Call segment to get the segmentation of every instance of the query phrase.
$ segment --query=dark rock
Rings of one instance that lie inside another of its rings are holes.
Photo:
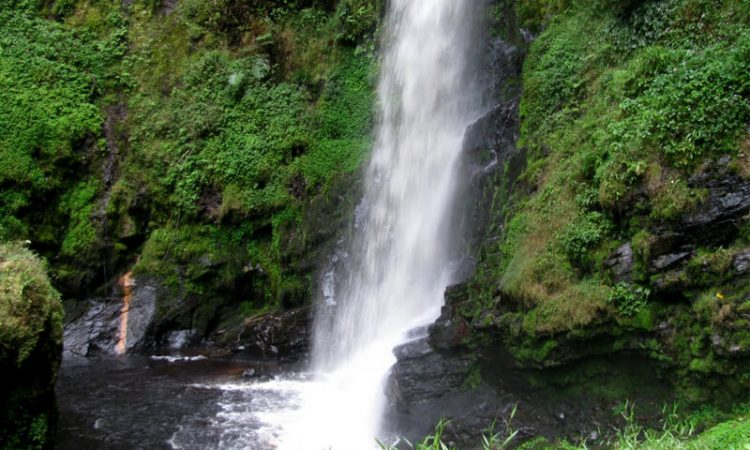
[[[694,234],[698,231],[710,228],[731,233],[728,226],[744,216],[750,211],[750,181],[745,180],[738,176],[722,174],[718,178],[707,181],[704,185],[693,186],[707,188],[709,192],[707,200],[695,211],[684,218],[682,223],[689,228],[688,232]],[[718,236],[712,235],[703,236],[702,239],[709,241],[725,238],[724,234]]]
[[[750,248],[741,251],[735,255],[732,264],[733,269],[736,274],[739,275],[747,273],[750,268]]]
[[[653,287],[658,291],[671,291],[676,292],[686,289],[689,281],[683,271],[684,263],[694,256],[699,247],[716,247],[729,244],[736,238],[740,226],[750,211],[750,182],[734,174],[729,171],[727,160],[716,162],[715,167],[703,171],[692,177],[689,182],[692,188],[706,189],[708,193],[706,200],[693,211],[674,222],[660,224],[651,230],[652,238],[649,244],[648,273],[657,275],[654,279]],[[735,275],[745,274],[750,268],[750,250],[737,254],[732,262]]]
[[[549,389],[557,394],[562,388],[554,382],[561,376],[550,369],[546,371],[519,369],[510,354],[497,348],[479,350],[461,347],[448,351],[440,351],[430,345],[432,336],[405,344],[395,349],[397,361],[392,370],[386,388],[388,403],[385,424],[385,430],[396,430],[404,437],[413,441],[433,432],[435,424],[442,419],[450,420],[443,434],[444,442],[453,442],[459,448],[470,448],[481,440],[481,434],[495,423],[495,431],[506,437],[507,431],[502,425],[517,407],[512,429],[519,430],[517,437],[521,439],[542,435],[558,438],[562,436],[581,437],[612,418],[608,408],[596,409],[601,399],[588,398],[583,383],[580,390],[572,389],[578,397],[568,399],[564,395],[554,399],[543,389]],[[631,372],[641,375],[644,369],[638,362],[631,365]],[[531,386],[530,379],[543,386],[546,380],[553,380],[548,388]],[[574,379],[562,374],[567,383],[573,383]],[[621,369],[618,365],[612,368],[615,373]]]
[[[519,122],[517,100],[498,105],[467,128],[464,138],[463,149],[468,158],[470,171],[472,178],[489,173],[493,170],[502,166],[504,162],[508,160],[515,151],[515,143],[518,137],[518,126]]]
[[[64,351],[66,355],[88,356],[97,352],[110,354],[114,354],[119,335],[119,323],[122,306],[121,300],[115,299],[111,302],[104,299],[92,299],[88,301],[89,308],[82,316],[66,325],[64,331]]]
[[[267,358],[278,358],[291,361],[300,359],[306,355],[310,347],[311,329],[311,308],[302,308],[290,311],[269,314],[249,319],[245,322],[236,338],[235,348],[251,356]]]
[[[429,344],[434,348],[440,350],[448,350],[457,348],[463,345],[470,334],[470,327],[467,321],[457,313],[456,309],[459,304],[468,300],[467,286],[463,284],[462,284],[447,287],[445,295],[446,303],[441,309],[441,316],[428,328]]]
[[[468,198],[473,200],[456,206],[455,210],[466,208],[462,215],[465,219],[460,225],[456,235],[465,236],[468,242],[460,246],[466,253],[456,260],[462,261],[458,276],[460,280],[468,279],[474,269],[476,255],[464,249],[479,249],[484,241],[490,241],[497,236],[487,236],[487,229],[493,229],[491,222],[498,224],[497,229],[501,232],[505,218],[488,206],[504,202],[513,194],[525,190],[518,181],[526,166],[525,149],[519,149],[516,145],[520,131],[519,103],[520,99],[520,77],[525,51],[525,42],[515,26],[515,13],[509,10],[508,14],[503,16],[508,20],[507,27],[510,35],[518,35],[512,44],[499,39],[492,41],[484,70],[494,78],[485,82],[491,87],[491,99],[497,99],[497,103],[491,106],[485,114],[467,128],[464,136],[463,149],[466,182],[465,192],[459,192],[457,198]]]
[[[258,374],[255,369],[251,368],[247,369],[242,372],[242,378],[245,379],[250,379],[254,378],[258,376]]]
[[[388,398],[396,408],[402,411],[409,410],[411,405],[442,397],[450,392],[460,390],[466,382],[475,359],[470,353],[463,354],[459,353],[451,355],[439,354],[431,348],[426,339],[406,344],[394,350],[399,362],[393,368],[388,387]],[[425,378],[425,374],[430,374],[428,383]]]
[[[462,248],[479,249],[483,240],[493,240],[492,236],[485,236],[491,221],[502,224],[505,217],[492,216],[492,208],[486,207],[495,203],[497,198],[508,198],[512,192],[522,190],[515,185],[526,165],[525,151],[515,146],[519,131],[518,98],[498,105],[466,129],[463,146],[465,170],[468,185],[464,188],[466,192],[459,193],[458,198],[468,198],[474,200],[462,205],[456,205],[456,209],[465,208],[464,216],[468,219],[462,223],[456,235],[467,237],[468,241]],[[468,253],[463,258],[464,262],[458,276],[460,280],[468,279],[474,269],[474,256]]]
[[[398,361],[392,369],[386,388],[388,407],[386,428],[392,427],[409,439],[417,439],[430,433],[437,422],[445,417],[451,420],[443,438],[464,444],[471,441],[477,435],[476,430],[483,430],[498,413],[493,393],[480,389],[470,389],[466,386],[472,371],[476,366],[476,354],[471,352],[438,352],[431,347],[427,338],[423,338],[398,347],[394,351]]]
[[[631,243],[626,243],[620,247],[603,263],[605,268],[609,269],[612,273],[615,283],[624,282],[632,282],[633,266],[633,253]]]
[[[454,320],[440,321],[436,322],[430,329],[429,339],[431,344],[437,349],[442,350],[449,350],[463,345],[470,334],[470,328],[468,323],[462,317]]]
[[[120,329],[124,303],[123,298],[92,299],[87,302],[88,306],[82,315],[66,324],[64,330],[64,352],[71,355],[86,356],[97,354],[114,354],[118,353],[117,345],[120,340]],[[126,353],[154,345],[152,329],[158,294],[161,287],[153,279],[145,278],[138,278],[133,281],[130,303],[127,312],[128,316],[126,337],[123,348]]]
[[[718,246],[732,241],[736,236],[739,225],[750,211],[750,181],[723,170],[716,172],[706,172],[690,180],[691,188],[702,188],[708,191],[707,199],[693,211],[674,223],[661,225],[652,230],[656,240],[650,244],[652,266],[658,270],[669,265],[664,265],[664,261],[677,262],[683,258],[685,253],[692,251],[698,246]],[[671,253],[671,257],[663,258]]]
[[[413,360],[433,353],[434,351],[426,339],[419,339],[412,342],[396,347],[393,351],[394,355],[399,361],[404,360]]]
[[[194,339],[196,334],[194,330],[178,330],[167,333],[164,340],[167,347],[171,350],[179,350],[189,346]]]
[[[686,260],[694,254],[691,252],[680,252],[676,253],[663,254],[651,260],[651,266],[654,271],[661,271],[668,268],[672,267]]]

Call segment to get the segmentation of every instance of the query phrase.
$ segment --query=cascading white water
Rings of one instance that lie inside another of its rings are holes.
[[[391,0],[387,16],[379,93],[380,120],[374,151],[366,175],[363,216],[357,225],[346,272],[337,292],[328,292],[317,312],[313,357],[315,370],[321,377],[300,391],[298,409],[269,419],[286,422],[278,448],[293,450],[361,450],[375,447],[385,400],[382,384],[395,360],[392,349],[407,340],[407,332],[436,320],[443,302],[444,289],[454,277],[451,261],[456,240],[453,215],[456,197],[460,184],[461,150],[465,129],[477,116],[480,108],[478,83],[473,80],[472,57],[480,40],[476,38],[482,4],[481,0]]]

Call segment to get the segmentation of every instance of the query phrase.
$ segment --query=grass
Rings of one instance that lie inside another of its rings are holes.
[[[518,430],[513,428],[512,421],[516,413],[515,407],[505,422],[505,430],[501,433],[495,432],[495,423],[483,435],[479,446],[475,447],[484,450],[503,450],[508,448],[560,450],[584,450],[590,448],[603,448],[617,450],[747,450],[750,446],[750,419],[746,408],[735,411],[734,417],[727,419],[725,414],[717,413],[712,410],[700,410],[686,417],[679,414],[676,407],[664,408],[661,429],[655,429],[642,426],[636,420],[633,403],[625,402],[620,413],[625,423],[623,427],[595,442],[587,442],[588,437],[575,444],[566,441],[552,442],[542,437],[518,439]],[[453,445],[445,443],[443,438],[446,426],[450,422],[442,419],[436,427],[435,432],[416,444],[407,443],[408,448],[419,450],[460,450]],[[706,427],[698,433],[697,428],[707,421],[713,421],[713,425]],[[393,450],[397,448],[378,442],[382,450]]]
[[[512,423],[517,411],[517,406],[514,406],[510,413],[508,418],[504,420],[504,431],[500,432],[496,430],[496,422],[492,423],[482,436],[481,441],[481,450],[504,450],[510,447],[514,443],[519,430],[513,428]],[[415,450],[459,450],[454,445],[445,443],[443,438],[446,427],[450,425],[450,421],[443,419],[436,425],[434,433],[427,436],[417,443],[412,443],[407,440],[391,445],[376,441],[381,450],[396,450],[400,448],[405,448],[401,444],[405,444],[407,448]]]

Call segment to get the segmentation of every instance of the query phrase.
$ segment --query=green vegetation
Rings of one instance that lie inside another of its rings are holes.
[[[631,317],[637,314],[646,306],[650,291],[649,289],[641,286],[634,286],[627,283],[619,283],[614,288],[607,300],[607,302],[614,304],[621,315],[627,317]]]
[[[0,398],[0,449],[35,449],[48,448],[54,433],[54,396],[53,390],[62,344],[62,321],[63,311],[60,295],[51,285],[44,262],[20,243],[1,243],[0,248],[0,366],[5,378],[3,394]]]
[[[53,288],[47,276],[46,267],[34,254],[20,244],[1,244],[0,249],[0,359],[5,364],[11,362],[17,367],[22,367],[34,350],[42,345],[39,340],[45,338],[45,333],[50,332],[53,339],[59,344],[62,336],[62,307],[59,293]]]
[[[158,1],[126,2],[57,0],[48,2],[20,1],[0,5],[0,208],[0,240],[26,239],[50,261],[55,284],[67,297],[77,298],[106,284],[140,258],[138,271],[163,278],[170,289],[194,296],[225,289],[254,266],[252,290],[230,295],[257,308],[300,304],[309,285],[308,273],[292,270],[288,259],[283,244],[305,218],[310,199],[329,190],[335,177],[358,170],[369,148],[374,96],[374,37],[381,6],[377,1],[349,0],[336,3],[317,1],[242,2],[231,0],[204,2],[187,0],[168,5]],[[200,259],[213,258],[219,252],[221,264],[200,268]],[[207,303],[222,303],[215,297]]]
[[[305,273],[292,273],[282,264],[284,232],[302,220],[307,199],[328,190],[335,175],[357,170],[369,146],[373,104],[373,54],[371,44],[364,40],[365,30],[347,31],[337,42],[328,39],[336,30],[344,29],[354,6],[346,1],[332,15],[321,9],[279,5],[262,16],[238,3],[233,7],[249,24],[238,29],[214,20],[221,7],[198,2],[185,2],[169,17],[154,16],[147,7],[135,5],[129,36],[135,50],[121,63],[135,81],[127,103],[130,152],[117,185],[118,201],[108,212],[114,222],[128,216],[145,193],[150,207],[148,222],[141,227],[152,229],[136,270],[166,277],[168,285],[185,287],[188,293],[204,295],[232,284],[232,279],[242,275],[244,267],[255,267],[253,289],[241,301],[259,307],[301,304],[310,288]],[[211,257],[210,247],[232,241],[221,259],[228,263],[208,283],[202,274],[215,268],[191,269],[200,258]],[[374,6],[361,4],[355,14],[375,14]],[[171,245],[194,250],[188,255],[166,251]]]
[[[59,291],[70,301],[107,292],[119,274],[132,268],[137,277],[154,278],[161,288],[156,321],[205,333],[240,324],[246,316],[300,306],[310,299],[312,262],[340,224],[359,192],[355,174],[372,143],[376,34],[384,2],[377,0],[220,0],[208,1],[8,0],[0,3],[0,356],[6,369],[21,370],[45,338],[52,343],[47,358],[54,361],[60,337]],[[652,257],[660,232],[683,219],[709,198],[709,190],[692,181],[711,174],[720,158],[738,179],[750,179],[750,2],[746,0],[496,0],[493,11],[509,29],[497,34],[527,48],[522,77],[507,84],[522,87],[520,141],[527,163],[518,180],[498,173],[490,224],[462,310],[476,330],[497,328],[520,365],[550,369],[582,357],[626,350],[648,355],[668,373],[683,401],[732,403],[747,393],[750,343],[750,282],[734,268],[750,244],[750,222],[737,220],[737,239],[721,245],[702,244],[687,252],[677,266],[654,271]],[[608,444],[618,448],[747,448],[747,411],[695,436],[694,426],[649,430],[631,423]],[[43,447],[52,419],[40,405],[9,418],[32,448]],[[633,248],[633,271],[621,280],[604,265],[626,242]],[[487,433],[484,448],[505,448],[505,434]],[[442,448],[443,423],[435,435],[414,448]],[[34,398],[47,388],[24,387],[8,398]],[[25,241],[49,263],[51,283],[39,258],[15,241]],[[473,368],[464,384],[476,388],[482,375]],[[534,41],[524,43],[518,25],[536,34]],[[0,434],[13,448],[26,445]]]
[[[487,234],[500,237],[483,242],[476,274],[469,286],[471,297],[463,312],[479,327],[490,325],[503,328],[507,344],[522,363],[553,364],[560,356],[550,342],[565,350],[568,342],[587,342],[599,352],[604,344],[612,351],[641,348],[635,333],[650,332],[659,323],[678,329],[679,338],[659,343],[653,357],[682,368],[679,376],[716,393],[719,383],[708,382],[712,373],[729,376],[721,382],[732,386],[743,369],[726,361],[711,336],[727,337],[738,349],[743,338],[740,296],[747,292],[746,282],[734,275],[731,261],[748,243],[743,238],[722,247],[699,248],[676,270],[655,272],[649,261],[658,230],[675,223],[707,199],[707,190],[688,180],[711,173],[714,162],[723,157],[737,176],[747,178],[746,156],[750,117],[750,6],[746,0],[685,0],[615,1],[538,0],[510,3],[521,25],[539,34],[528,48],[522,78],[520,146],[528,152],[526,168],[517,180],[498,180],[503,187],[515,182],[510,195],[499,193],[491,212],[499,225],[492,225]],[[633,246],[634,271],[626,281],[615,279],[603,263],[626,241]],[[681,388],[687,397],[707,399],[685,383]],[[608,345],[596,340],[604,331],[615,338]]]
[[[4,371],[23,370],[27,361],[35,360],[37,374],[49,385],[10,387],[0,426],[0,448],[44,448],[54,430],[54,409],[49,395],[59,359],[61,316],[58,291],[70,302],[108,293],[120,274],[129,270],[158,287],[155,333],[177,326],[197,330],[201,335],[241,324],[245,316],[300,306],[311,299],[311,261],[339,222],[319,219],[318,198],[329,194],[345,206],[356,190],[342,182],[359,169],[371,144],[375,65],[374,44],[382,3],[374,0],[212,1],[13,0],[0,2],[0,285],[0,353]],[[30,251],[9,242],[29,240],[29,247],[49,261],[50,279]],[[43,339],[53,342],[40,362],[33,358]]]
[[[125,41],[121,26],[121,17],[110,16],[111,33],[96,34],[87,29],[72,29],[61,24],[38,17],[29,6],[25,8],[4,2],[0,9],[0,184],[0,240],[32,239],[39,250],[56,249],[64,259],[52,269],[62,275],[62,268],[69,262],[85,267],[95,248],[96,227],[88,213],[97,207],[93,200],[97,190],[95,181],[85,181],[85,170],[90,160],[99,158],[104,146],[95,139],[101,132],[102,114],[96,103],[97,98],[120,84],[120,77],[111,70],[112,64],[125,53]]]
[[[750,447],[750,418],[745,407],[738,409],[732,419],[727,419],[726,415],[710,410],[701,410],[689,416],[678,414],[676,407],[664,409],[660,429],[644,427],[637,422],[634,412],[634,405],[625,402],[620,413],[624,422],[623,427],[592,442],[587,437],[575,444],[565,441],[552,442],[543,437],[519,439],[517,430],[513,428],[512,421],[516,413],[516,407],[512,410],[502,432],[496,432],[494,424],[483,436],[479,447],[483,450],[503,450],[509,448],[533,450],[583,450],[589,448],[605,448],[617,450],[744,450]],[[417,450],[459,450],[455,446],[444,442],[443,437],[448,421],[440,421],[436,427],[435,432],[414,445],[408,443],[410,448]],[[379,442],[381,449],[389,450],[393,448]],[[696,431],[700,426],[701,432]]]
[[[317,219],[316,200],[332,191],[342,204],[357,191],[341,182],[359,169],[371,144],[375,66],[374,41],[382,4],[376,0],[216,1],[15,0],[0,2],[0,301],[0,357],[4,373],[26,370],[26,363],[37,365],[35,380],[43,379],[49,385],[10,387],[0,427],[0,448],[44,448],[54,429],[54,413],[49,395],[59,359],[62,316],[59,290],[71,302],[107,292],[119,275],[129,269],[158,286],[156,333],[168,324],[207,333],[242,323],[243,316],[300,306],[311,298],[311,260],[337,221]],[[29,247],[49,261],[51,285],[45,267],[28,249],[10,242],[29,240]],[[318,230],[307,225],[312,214]],[[41,362],[33,355],[46,350]]]

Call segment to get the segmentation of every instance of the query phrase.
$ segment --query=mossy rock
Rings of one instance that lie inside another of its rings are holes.
[[[52,286],[48,277],[46,264],[22,244],[4,242],[0,247],[0,370],[5,381],[0,396],[0,449],[36,449],[51,448],[55,430],[56,416],[53,388],[61,358],[63,308],[59,294]]]

